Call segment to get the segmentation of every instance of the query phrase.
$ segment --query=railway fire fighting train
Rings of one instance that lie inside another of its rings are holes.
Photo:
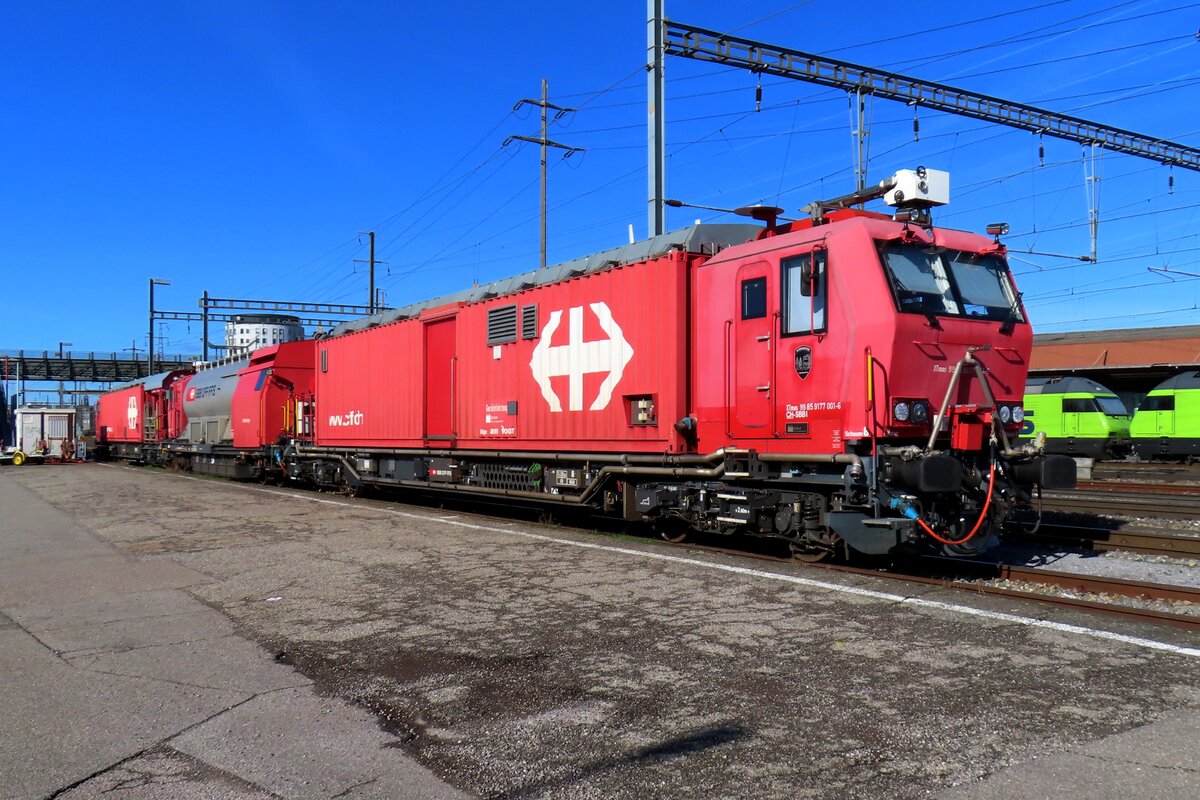
[[[99,434],[113,456],[235,478],[288,480],[330,489],[407,488],[589,509],[654,525],[669,539],[692,531],[782,538],[800,559],[912,549],[970,554],[986,546],[1004,521],[1032,514],[1039,490],[1074,486],[1075,462],[1017,440],[1032,334],[998,239],[932,226],[929,209],[949,199],[945,172],[906,169],[868,191],[810,205],[805,219],[780,221],[781,208],[738,209],[756,224],[703,224],[342,325],[323,338],[262,348],[242,360],[160,375],[117,389],[100,400]],[[863,210],[861,204],[880,197],[897,210],[889,215]]]

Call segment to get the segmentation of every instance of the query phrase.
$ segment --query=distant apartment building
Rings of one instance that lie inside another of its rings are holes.
[[[262,347],[304,339],[304,330],[298,317],[275,314],[242,314],[234,317],[225,327],[225,356],[240,356]]]

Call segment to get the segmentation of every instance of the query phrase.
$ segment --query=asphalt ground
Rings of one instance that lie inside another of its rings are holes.
[[[463,792],[491,798],[910,797],[1195,798],[1200,792],[1200,640],[1186,633],[961,592],[688,551],[645,540],[391,503],[236,484],[102,464],[0,468],[0,643],[0,669],[15,689],[0,694],[0,791],[11,797],[434,797]]]

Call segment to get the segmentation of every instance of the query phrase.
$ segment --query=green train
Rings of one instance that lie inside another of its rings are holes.
[[[1093,380],[1077,376],[1028,378],[1023,401],[1024,420],[1020,438],[1032,439],[1042,432],[1046,437],[1045,452],[1098,459],[1122,457],[1128,453],[1132,416],[1115,393]]]
[[[1200,371],[1193,370],[1181,373],[1161,383],[1149,392],[1134,414],[1130,434],[1134,451],[1139,458],[1145,460],[1200,460]]]

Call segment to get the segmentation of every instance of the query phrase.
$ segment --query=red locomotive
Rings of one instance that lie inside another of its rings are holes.
[[[245,360],[161,381],[176,419],[142,457],[239,478],[280,477],[328,487],[407,487],[597,508],[628,519],[651,520],[671,539],[693,530],[782,538],[801,559],[925,546],[967,554],[982,549],[1005,519],[1029,509],[1035,489],[1074,486],[1075,462],[1016,442],[1032,335],[998,240],[931,226],[928,211],[949,193],[945,172],[902,171],[875,190],[813,205],[806,220],[778,224],[779,209],[745,209],[765,225],[701,225],[342,325],[323,339],[268,348]],[[894,217],[850,207],[880,196],[900,210]],[[101,420],[120,414],[125,395],[117,391],[101,400]]]

